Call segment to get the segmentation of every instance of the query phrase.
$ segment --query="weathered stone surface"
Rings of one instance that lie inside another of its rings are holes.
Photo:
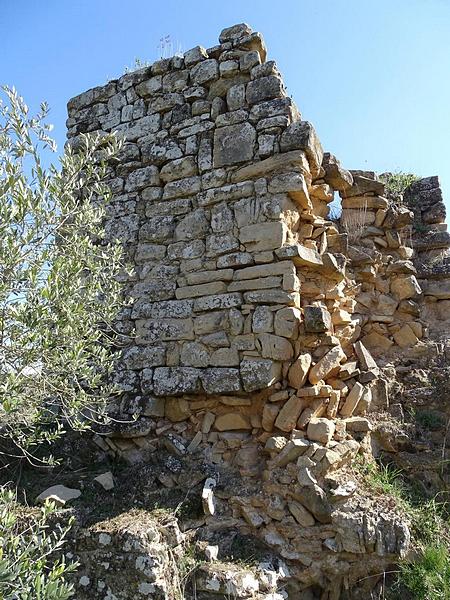
[[[418,341],[418,338],[413,330],[409,324],[406,324],[393,334],[393,337],[398,346],[405,348],[410,346],[414,346]]]
[[[154,343],[159,340],[163,341],[184,340],[193,340],[194,336],[192,319],[136,319],[136,337],[137,343]]]
[[[340,410],[340,414],[345,417],[350,417],[354,413],[357,408],[359,402],[364,392],[364,386],[358,382],[356,382],[347,397],[344,404]]]
[[[304,323],[306,331],[312,333],[323,333],[331,329],[331,315],[324,307],[314,306],[304,306]]]
[[[291,343],[285,338],[267,333],[262,333],[257,336],[258,341],[261,346],[261,354],[263,358],[273,358],[271,359],[282,361],[291,359],[293,355],[293,348]]]
[[[347,357],[340,346],[336,346],[326,354],[310,369],[308,378],[312,384],[316,384],[320,381],[325,379],[330,376],[334,370],[338,370],[342,361]]]
[[[293,150],[303,150],[307,157],[311,173],[313,177],[317,177],[322,163],[323,155],[322,147],[313,127],[308,121],[298,121],[291,124],[283,133],[281,137],[280,144],[281,151],[285,152]]]
[[[214,136],[214,168],[221,167],[221,166],[238,164],[252,159],[254,155],[254,148],[256,141],[256,131],[250,123],[243,123],[245,124],[233,125],[216,129]]]
[[[285,337],[289,339],[296,339],[298,336],[299,324],[301,321],[301,313],[299,309],[294,307],[286,307],[276,311],[274,321],[274,333],[279,336]]]
[[[323,489],[316,484],[310,486],[296,487],[293,495],[294,499],[301,503],[305,508],[309,510],[320,523],[331,523],[331,506]]]
[[[77,498],[81,496],[81,491],[77,489],[73,489],[59,484],[50,487],[37,496],[36,501],[43,504],[47,501],[52,501],[58,506],[64,506],[68,502]]]
[[[227,28],[223,29],[219,36],[219,41],[221,44],[229,41],[233,42],[251,34],[252,30],[250,26],[245,23],[240,23]]]
[[[290,385],[295,388],[298,389],[302,388],[307,378],[309,370],[312,360],[310,354],[304,353],[305,354],[300,354],[290,367],[288,373],[288,380]]]
[[[221,431],[234,430],[251,429],[251,424],[249,420],[246,416],[239,413],[228,413],[221,415],[217,416],[214,425],[215,429]]]
[[[327,445],[331,440],[334,434],[335,430],[335,426],[334,422],[326,418],[311,418],[308,424],[307,429],[307,435],[310,440],[319,442],[322,444]]]
[[[332,154],[326,152],[323,156],[322,166],[325,171],[325,180],[334,190],[345,192],[345,190],[352,186],[353,182],[353,177],[351,173],[345,169],[342,168],[338,159]]]
[[[282,260],[291,259],[295,265],[302,267],[308,267],[312,269],[320,269],[323,265],[323,260],[316,250],[304,246],[299,244],[287,245],[276,251],[277,256]]]
[[[277,455],[272,461],[272,468],[281,468],[292,462],[296,461],[300,456],[304,455],[306,451],[310,448],[310,444],[307,440],[299,439],[292,439],[283,444],[283,446],[280,451]]]
[[[200,383],[200,378],[201,370],[189,367],[156,367],[154,373],[154,392],[156,396],[177,395],[192,393],[197,393],[201,390]]]
[[[304,400],[294,395],[284,404],[279,413],[275,422],[275,426],[283,431],[289,432],[295,428],[301,412],[305,406]]]
[[[315,522],[314,518],[309,511],[305,509],[302,505],[297,502],[289,502],[288,505],[289,510],[299,525],[303,527],[310,527],[314,526]]]
[[[248,357],[243,359],[240,365],[240,369],[244,390],[248,392],[259,390],[268,387],[280,379],[281,373],[281,364],[277,362],[268,359]]]
[[[222,368],[218,367],[205,369],[200,375],[203,387],[207,394],[220,394],[238,392],[242,390],[240,378],[239,369],[231,368]]]
[[[391,281],[391,291],[398,300],[401,301],[407,299],[414,298],[419,295],[420,295],[422,291],[415,276],[411,275],[406,277],[397,277]]]
[[[239,238],[242,243],[246,245],[247,250],[255,252],[279,248],[285,243],[287,237],[288,229],[285,223],[279,222],[273,222],[269,223],[265,223],[249,225],[241,228],[239,232]]]

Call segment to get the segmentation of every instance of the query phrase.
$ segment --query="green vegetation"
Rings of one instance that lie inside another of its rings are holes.
[[[56,525],[49,531],[49,520],[56,509],[52,503],[48,503],[32,515],[28,514],[26,519],[21,518],[21,507],[17,503],[13,492],[0,487],[0,599],[5,600],[65,600],[73,596],[73,586],[65,582],[65,576],[76,569],[76,563],[65,564],[64,558],[54,558],[54,553],[61,550],[70,525],[64,528]]]
[[[390,197],[394,199],[400,199],[407,187],[421,178],[416,175],[411,173],[407,173],[400,171],[393,173],[385,173],[380,176],[380,178],[385,184],[386,194]]]
[[[397,578],[390,591],[390,599],[405,598],[405,593],[410,593],[406,597],[416,600],[442,600],[450,598],[450,522],[447,504],[436,499],[424,499],[417,486],[404,480],[401,471],[389,465],[379,465],[375,463],[365,463],[357,462],[357,469],[364,477],[365,481],[374,492],[392,497],[398,507],[410,520],[412,537],[418,556],[415,560],[406,560],[400,564]]]
[[[8,477],[12,462],[25,459],[34,464],[49,463],[52,444],[68,429],[87,429],[93,421],[106,421],[105,406],[116,388],[109,382],[115,359],[115,338],[111,325],[121,304],[120,285],[116,279],[121,267],[121,251],[118,244],[109,244],[104,241],[102,222],[109,192],[104,183],[108,163],[121,147],[114,137],[81,136],[76,152],[68,144],[60,158],[60,167],[43,168],[45,152],[56,151],[55,143],[49,136],[50,126],[44,122],[48,109],[44,103],[38,115],[30,117],[28,107],[14,89],[3,88],[5,97],[0,103],[0,464],[4,477]],[[50,527],[50,518],[55,509],[50,504],[37,511],[21,509],[12,493],[0,487],[0,599],[5,600],[63,600],[73,596],[72,586],[66,583],[65,576],[73,568],[54,556],[64,542],[67,530],[54,524]]]
[[[443,417],[435,412],[428,410],[420,410],[415,413],[415,418],[417,423],[424,428],[432,430],[436,430],[446,425]]]

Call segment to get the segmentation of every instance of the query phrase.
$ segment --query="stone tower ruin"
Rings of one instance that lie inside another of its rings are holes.
[[[132,462],[151,460],[159,453],[174,454],[183,466],[160,475],[161,485],[182,485],[184,465],[195,465],[202,482],[206,527],[235,527],[260,540],[287,564],[295,590],[324,590],[322,598],[339,599],[354,585],[367,592],[372,581],[357,582],[368,574],[378,573],[409,549],[408,526],[395,511],[379,505],[354,484],[350,467],[359,453],[370,448],[371,411],[388,405],[388,389],[380,368],[400,354],[419,355],[429,327],[421,315],[425,306],[448,301],[448,278],[439,284],[447,291],[433,297],[436,284],[419,281],[411,237],[415,211],[385,196],[385,186],[373,172],[345,170],[331,153],[324,152],[313,126],[304,119],[288,94],[275,61],[267,61],[263,37],[243,23],[221,31],[218,45],[208,49],[197,46],[180,57],[167,58],[75,97],[68,103],[68,138],[74,146],[83,132],[115,132],[125,140],[118,163],[111,168],[109,181],[113,194],[106,225],[107,236],[120,239],[134,271],[124,284],[124,292],[133,302],[122,313],[118,327],[127,340],[115,378],[124,392],[116,408],[119,415],[139,415],[138,421],[100,439],[100,445]],[[425,222],[429,228],[445,221],[442,197],[434,193]],[[338,221],[329,219],[329,206],[339,193],[343,213]],[[428,184],[416,185],[416,194],[439,187],[437,180]],[[450,239],[442,225],[439,246],[446,251]]]

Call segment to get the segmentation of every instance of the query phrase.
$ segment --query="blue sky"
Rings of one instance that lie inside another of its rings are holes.
[[[50,121],[55,124],[54,136],[61,147],[65,136],[66,102],[74,95],[122,74],[125,67],[133,64],[136,57],[151,61],[159,58],[157,48],[160,37],[170,35],[176,50],[179,46],[185,51],[198,44],[208,47],[215,44],[222,28],[243,21],[264,34],[271,58],[277,61],[290,94],[294,97],[304,118],[314,123],[325,149],[337,155],[345,167],[383,171],[403,170],[424,176],[439,174],[449,209],[450,205],[450,165],[448,144],[450,136],[450,0],[274,0],[210,2],[202,1],[102,0],[0,0],[0,83],[14,85],[33,108],[45,99],[51,106]]]

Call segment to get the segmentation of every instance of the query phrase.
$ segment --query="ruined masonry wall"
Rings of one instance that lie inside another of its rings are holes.
[[[242,531],[259,537],[289,564],[289,571],[301,590],[316,584],[338,596],[340,588],[361,579],[369,585],[368,572],[381,573],[388,561],[408,551],[409,530],[393,511],[381,514],[377,504],[358,495],[356,482],[333,479],[333,474],[350,463],[361,449],[369,447],[371,424],[366,415],[372,403],[383,409],[387,400],[379,381],[380,370],[368,349],[388,351],[401,348],[404,339],[397,333],[407,324],[408,344],[419,343],[420,308],[416,302],[421,293],[403,233],[413,217],[411,211],[391,206],[375,173],[345,171],[334,156],[324,152],[312,125],[303,119],[287,93],[275,62],[267,60],[262,36],[243,24],[223,30],[214,48],[195,47],[180,57],[165,59],[73,98],[68,105],[68,137],[75,148],[82,132],[117,132],[126,140],[117,164],[111,166],[109,182],[113,192],[106,225],[108,236],[121,239],[134,271],[123,287],[132,301],[117,325],[128,341],[116,377],[124,392],[117,412],[142,415],[138,421],[116,426],[120,430],[96,439],[100,446],[132,462],[149,459],[163,487],[192,485],[192,469],[187,483],[181,464],[191,464],[204,481],[203,465],[216,474],[203,489],[206,518],[220,517]],[[341,193],[343,212],[340,224],[327,219],[335,192]],[[157,469],[156,451],[177,456]],[[346,563],[341,573],[332,570],[337,557]]]

